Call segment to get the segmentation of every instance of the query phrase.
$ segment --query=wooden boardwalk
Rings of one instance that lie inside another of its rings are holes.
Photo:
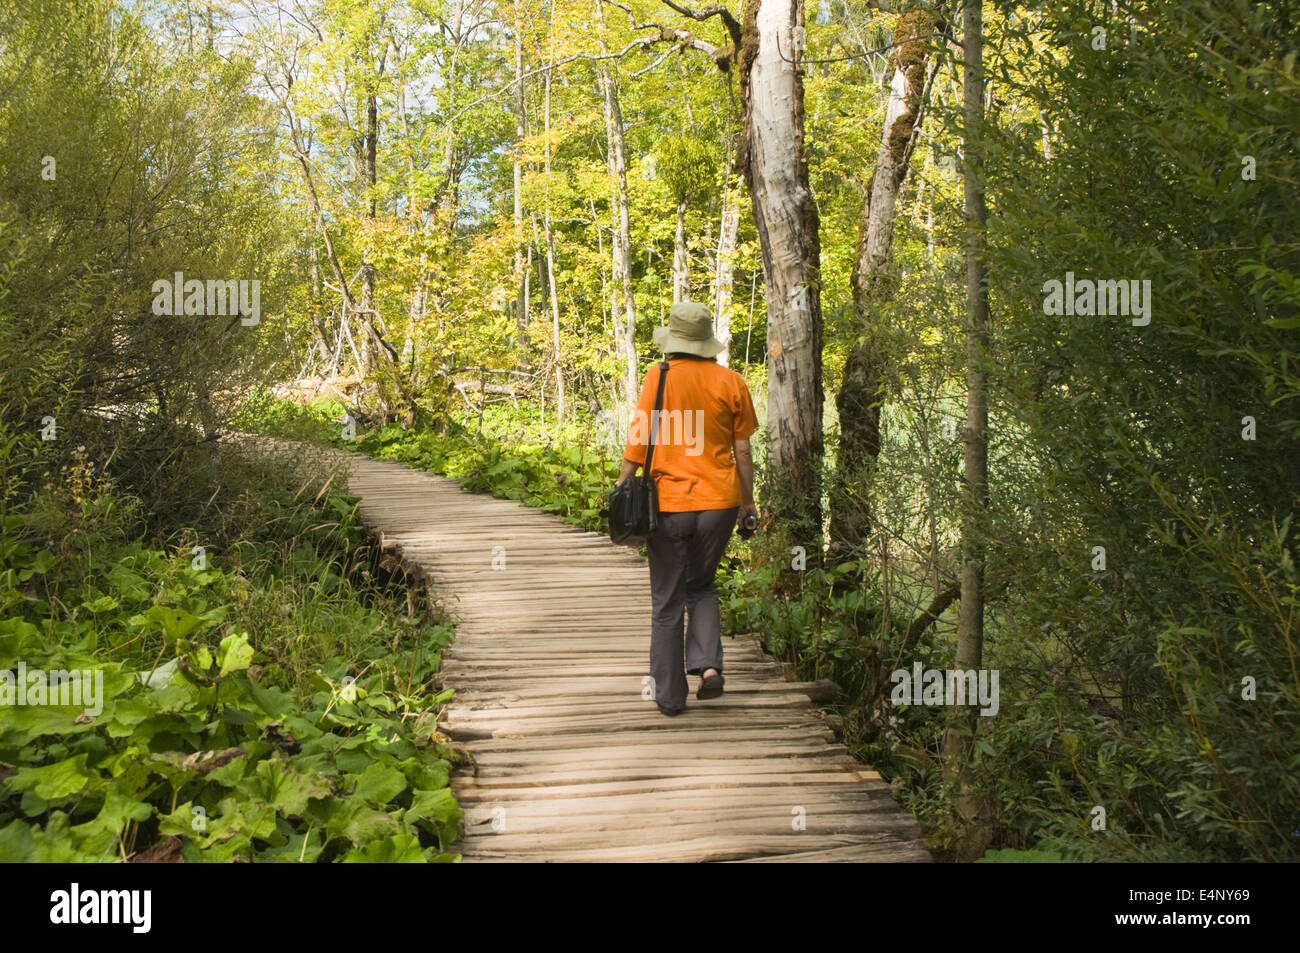
[[[442,727],[476,762],[453,773],[451,785],[466,814],[466,836],[455,848],[469,861],[930,861],[915,820],[898,806],[880,776],[853,761],[809,700],[816,686],[789,682],[753,638],[724,639],[725,695],[698,702],[692,677],[686,711],[671,719],[642,692],[648,668],[650,598],[647,566],[635,552],[516,502],[467,493],[456,482],[395,463],[352,454],[349,485],[366,523],[416,574],[430,583],[456,620],[456,642],[444,655],[444,684],[457,690]]]

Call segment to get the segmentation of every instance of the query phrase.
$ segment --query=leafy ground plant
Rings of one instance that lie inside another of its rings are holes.
[[[0,691],[24,677],[24,698],[13,692],[0,707],[0,861],[183,860],[193,862],[454,861],[463,816],[447,784],[455,754],[436,731],[436,712],[453,694],[430,685],[453,631],[411,602],[411,589],[366,546],[352,499],[330,491],[295,502],[263,491],[251,502],[260,529],[203,558],[123,539],[115,523],[127,509],[110,485],[53,480],[30,506],[5,515],[0,570]],[[88,673],[84,684],[102,686],[93,699],[36,698],[25,691],[57,672]]]

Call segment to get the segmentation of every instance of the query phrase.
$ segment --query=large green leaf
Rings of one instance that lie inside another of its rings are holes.
[[[57,801],[82,791],[93,782],[99,780],[98,775],[87,768],[87,755],[83,753],[52,764],[36,767],[20,767],[7,783],[15,791],[30,791],[46,801]]]
[[[372,808],[359,798],[348,797],[334,799],[330,804],[331,810],[325,827],[329,838],[342,837],[357,845],[372,839],[391,835],[399,831],[399,822],[391,814]]]
[[[174,649],[178,640],[186,637],[196,629],[202,622],[200,618],[182,609],[156,605],[141,614],[154,627],[163,632],[165,644]]]
[[[254,653],[246,633],[227,635],[221,642],[216,653],[216,658],[219,669],[218,676],[223,677],[233,672],[245,670],[251,665]]]
[[[328,779],[301,772],[283,759],[272,758],[263,760],[257,764],[255,775],[263,784],[262,790],[265,798],[276,806],[280,813],[287,817],[305,815],[310,798],[329,798],[332,794],[332,788]]]
[[[354,795],[376,805],[386,804],[403,791],[407,786],[407,780],[400,770],[390,765],[376,762],[370,765],[359,777]]]
[[[34,625],[20,618],[9,618],[0,621],[0,667],[10,668],[15,661],[26,658],[29,649],[40,644],[40,632]]]
[[[425,819],[441,824],[449,824],[459,821],[463,815],[449,787],[436,790],[426,790],[415,792],[411,806],[406,813],[407,821]]]
[[[21,862],[29,860],[35,849],[35,839],[32,827],[23,821],[16,819],[0,830],[0,862],[5,863]]]
[[[425,863],[426,859],[418,841],[413,835],[403,833],[379,840],[370,841],[363,846],[350,851],[343,859],[342,863]]]

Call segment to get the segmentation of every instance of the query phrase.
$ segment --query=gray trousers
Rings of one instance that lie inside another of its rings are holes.
[[[722,658],[720,609],[715,583],[717,568],[735,525],[739,507],[724,509],[659,513],[657,527],[647,540],[652,594],[652,628],[650,652],[650,671],[657,701],[666,708],[674,710],[684,708],[688,690],[686,674],[700,674],[710,667],[722,672]],[[683,639],[684,614],[688,619]]]

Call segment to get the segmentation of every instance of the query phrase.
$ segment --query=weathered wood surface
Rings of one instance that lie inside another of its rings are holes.
[[[466,861],[929,861],[917,823],[896,804],[880,776],[851,759],[809,700],[826,697],[824,683],[792,683],[752,638],[724,639],[725,695],[702,703],[694,698],[694,676],[686,711],[666,718],[642,692],[648,666],[650,596],[647,565],[633,552],[519,503],[464,492],[454,480],[353,454],[349,485],[367,525],[433,588],[456,620],[456,640],[444,658],[444,684],[457,690],[442,728],[475,759],[475,766],[457,769],[450,784],[466,814],[466,835],[456,848]]]

